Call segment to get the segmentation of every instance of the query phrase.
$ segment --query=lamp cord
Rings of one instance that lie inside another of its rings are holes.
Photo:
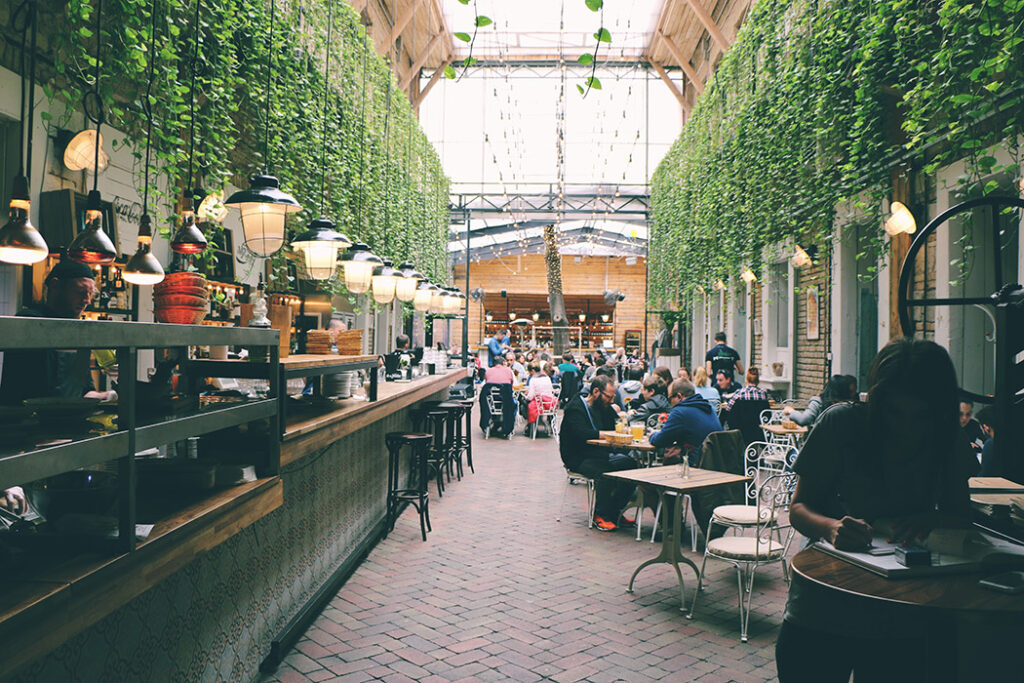
[[[25,110],[26,106],[26,35],[29,30],[29,24],[33,22],[34,6],[31,0],[25,0],[17,8],[12,18],[12,27],[21,34],[20,45],[20,91],[19,120],[20,125],[19,144],[19,175],[25,175],[26,165],[26,144],[25,140],[26,134],[31,134],[31,122],[26,126]]]
[[[329,68],[331,55],[333,3],[331,0],[327,0],[328,10],[327,39],[325,54],[324,77],[324,97],[323,128],[321,148],[321,181],[320,204],[320,215],[324,216],[324,209],[326,190],[325,186],[326,172],[326,144],[328,125],[328,117],[330,101],[328,96],[329,90]]]
[[[188,174],[184,188],[187,200],[192,200],[191,196],[193,177],[194,147],[195,137],[195,95],[197,76],[197,65],[199,57],[200,34],[201,30],[200,22],[201,0],[196,0],[194,20],[194,43],[193,56],[191,65],[190,106],[189,160],[188,165]]]
[[[153,121],[151,94],[154,77],[155,65],[156,12],[157,8],[157,0],[153,0],[151,7],[151,24],[150,59],[147,85],[144,98],[142,102],[142,108],[147,121],[146,136],[146,149],[144,173],[143,214],[148,213],[149,174],[151,159],[151,136]]]
[[[365,113],[366,107],[367,54],[367,46],[365,30],[362,38],[363,45],[361,111],[362,124],[360,128],[360,155],[359,188],[360,191],[357,206],[357,223],[361,230],[362,222],[362,211],[365,189],[363,185],[365,164],[365,141],[366,117]]]
[[[100,148],[100,129],[104,119],[101,95],[99,91],[99,85],[101,69],[102,9],[102,0],[97,0],[96,19],[96,53],[95,58],[96,66],[93,92],[98,106],[98,110],[95,118],[96,128],[96,138],[94,148],[94,163],[93,192],[97,191],[99,169],[98,164]]]
[[[274,32],[274,20],[276,12],[276,7],[275,0],[271,0],[270,9],[270,18],[268,38],[267,63],[267,87],[265,107],[265,134],[264,157],[264,167],[266,172],[270,172],[269,149],[270,126],[271,108],[271,98],[273,85],[272,80],[272,63]]]
[[[388,233],[390,225],[390,202],[386,196],[391,187],[390,178],[390,156],[389,125],[391,110],[391,101],[392,97],[391,78],[389,74],[387,85],[386,96],[386,107],[384,129],[385,163],[385,219],[383,237],[384,251],[386,255],[388,251]]]

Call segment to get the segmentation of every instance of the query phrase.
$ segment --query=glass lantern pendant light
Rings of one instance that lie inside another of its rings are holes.
[[[294,238],[291,246],[303,254],[305,265],[305,273],[308,278],[315,280],[327,280],[335,274],[339,250],[351,246],[352,242],[348,237],[337,231],[334,222],[323,216],[324,212],[326,167],[326,141],[330,100],[327,95],[327,84],[329,80],[330,55],[332,54],[332,25],[333,3],[328,0],[327,49],[325,53],[324,84],[323,135],[321,145],[321,169],[320,218],[314,219],[308,224],[307,229]]]
[[[419,284],[425,277],[417,271],[411,262],[406,261],[398,266],[398,270],[401,275],[396,284],[396,298],[403,302],[409,302],[414,300],[418,292],[417,288]]]
[[[48,254],[48,245],[30,221],[29,178],[31,172],[32,152],[32,125],[34,117],[35,57],[36,33],[35,4],[26,2],[17,9],[12,24],[16,27],[23,21],[21,49],[21,92],[19,145],[23,144],[27,133],[26,154],[19,159],[22,168],[14,178],[10,204],[10,220],[0,231],[0,262],[25,265],[41,262]],[[29,29],[31,25],[31,54],[29,70],[28,120],[25,116],[25,34]]]
[[[380,304],[388,304],[394,301],[397,283],[401,276],[400,272],[393,267],[393,263],[389,259],[384,259],[381,264],[376,266],[373,270],[372,281],[372,295],[375,301]]]
[[[287,214],[300,211],[302,207],[293,197],[280,190],[279,180],[267,172],[251,177],[249,189],[236,192],[225,201],[225,205],[240,209],[245,244],[253,253],[263,257],[271,256],[282,248],[285,242],[285,224]],[[267,58],[267,82],[265,113],[264,164],[269,168],[269,147],[273,67],[272,60],[273,53],[275,1],[271,0]]]
[[[429,312],[431,308],[432,296],[434,291],[437,290],[437,286],[427,281],[421,282],[416,290],[413,302],[414,309],[419,312]]]
[[[442,286],[438,286],[432,293],[429,312],[435,315],[442,315],[444,312],[444,300],[447,295],[447,293]]]
[[[96,23],[95,32],[96,38],[95,73],[93,89],[85,95],[83,103],[86,115],[96,126],[96,145],[94,149],[93,188],[87,195],[85,226],[74,239],[68,248],[68,256],[73,260],[92,265],[106,265],[112,263],[116,256],[116,250],[112,242],[103,230],[103,210],[101,196],[97,188],[99,169],[100,147],[100,128],[104,120],[103,104],[99,89],[101,65],[102,11],[102,0],[98,0],[96,7]]]
[[[381,259],[375,255],[365,243],[357,242],[350,247],[342,256],[345,284],[346,288],[353,294],[362,294],[367,292],[370,288],[374,267],[383,263]]]
[[[165,275],[163,268],[151,251],[152,237],[152,221],[148,211],[149,172],[151,157],[151,135],[153,122],[151,96],[155,63],[156,17],[156,0],[153,0],[150,10],[151,16],[149,56],[149,70],[146,90],[142,102],[142,107],[147,121],[144,175],[143,214],[140,219],[136,253],[130,258],[123,271],[124,280],[135,285],[153,285],[162,281]]]

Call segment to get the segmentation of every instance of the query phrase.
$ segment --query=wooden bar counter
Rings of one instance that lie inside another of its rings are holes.
[[[402,383],[380,383],[377,401],[337,400],[332,411],[316,415],[291,413],[282,438],[280,475],[221,491],[179,511],[156,527],[133,554],[77,556],[0,586],[0,680],[258,680],[261,662],[279,655],[290,645],[287,636],[338,582],[350,574],[381,537],[385,513],[387,462],[384,433],[411,428],[409,410],[424,399],[444,399],[448,387],[467,375],[464,367]]]

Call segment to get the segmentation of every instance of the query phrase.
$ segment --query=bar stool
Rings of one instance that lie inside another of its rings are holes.
[[[465,407],[465,426],[460,447],[466,454],[467,463],[472,473],[475,473],[472,457],[472,440],[471,436],[472,432],[472,408],[475,403],[473,399],[464,399],[456,401]]]
[[[450,481],[453,471],[456,477],[460,482],[463,473],[462,456],[464,439],[462,418],[466,410],[461,401],[449,401],[438,404],[437,408],[447,411],[445,444],[447,458],[446,465]]]
[[[446,429],[448,417],[448,410],[436,408],[418,407],[409,412],[417,432],[431,433],[432,441],[429,447],[427,457],[428,465],[434,469],[439,497],[443,497],[444,485],[444,475],[448,460],[448,447],[446,443]]]
[[[384,436],[389,455],[388,469],[387,516],[385,522],[385,536],[393,530],[399,511],[399,507],[403,502],[410,504],[416,509],[419,516],[422,539],[426,541],[428,529],[432,531],[429,516],[427,484],[428,480],[428,450],[433,434],[427,433],[389,432]],[[400,486],[400,459],[402,446],[411,445],[410,472],[411,484],[407,487]]]

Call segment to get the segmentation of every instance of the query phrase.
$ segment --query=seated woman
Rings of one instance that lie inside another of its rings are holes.
[[[706,369],[702,366],[698,366],[694,369],[693,378],[693,382],[697,393],[703,397],[711,404],[714,411],[717,415],[721,399],[719,392],[714,386],[711,386]]]
[[[750,367],[747,372],[746,377],[746,385],[736,391],[731,396],[722,408],[723,412],[731,409],[738,400],[770,400],[767,391],[759,387],[759,367]]]
[[[526,397],[526,401],[531,401],[538,396],[548,396],[555,399],[552,383],[550,377],[542,371],[539,362],[535,361],[529,364],[530,377]]]
[[[875,357],[868,378],[869,391],[867,403],[840,403],[823,412],[793,466],[799,477],[789,510],[793,527],[810,540],[825,539],[839,549],[860,550],[871,544],[874,530],[880,528],[898,541],[924,537],[932,528],[965,525],[969,515],[968,478],[975,463],[959,433],[957,377],[948,353],[932,341],[901,338],[890,341]],[[856,681],[923,681],[929,651],[928,615],[893,604],[840,593],[794,577],[776,649],[779,681],[848,682],[852,671]]]
[[[628,418],[631,423],[646,424],[647,420],[653,416],[668,412],[672,409],[667,394],[668,387],[660,377],[652,374],[647,376],[643,381],[641,391],[644,402],[638,409],[629,411]]]
[[[850,375],[832,375],[819,396],[813,396],[809,399],[807,407],[804,411],[795,410],[792,406],[785,406],[782,411],[785,416],[802,426],[810,426],[814,424],[826,408],[836,403],[857,400],[856,379]]]

